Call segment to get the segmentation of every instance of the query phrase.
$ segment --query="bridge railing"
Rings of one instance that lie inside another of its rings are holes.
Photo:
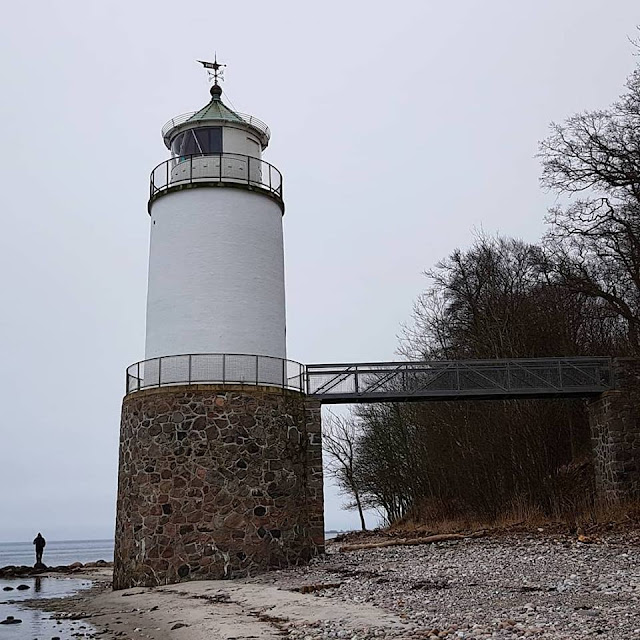
[[[380,401],[399,401],[471,398],[484,399],[493,397],[498,398],[587,396],[596,395],[612,388],[614,384],[610,358],[542,358],[534,359],[403,362],[335,364],[313,364],[306,367],[306,392],[326,402],[337,403]]]

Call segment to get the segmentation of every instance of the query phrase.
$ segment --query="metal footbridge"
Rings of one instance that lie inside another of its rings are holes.
[[[383,402],[400,402],[446,400],[460,400],[587,397],[596,396],[615,387],[610,358],[558,358],[401,362],[355,363],[347,364],[312,364],[305,367],[306,393],[326,404]]]

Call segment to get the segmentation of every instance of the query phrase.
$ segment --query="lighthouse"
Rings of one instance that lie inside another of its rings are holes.
[[[228,578],[305,561],[323,551],[322,476],[319,404],[304,395],[304,366],[287,359],[283,235],[282,221],[285,210],[282,173],[263,158],[271,133],[265,122],[229,107],[222,99],[222,65],[216,61],[202,63],[211,75],[210,99],[201,109],[173,118],[162,127],[162,139],[169,155],[150,172],[148,209],[150,229],[145,358],[128,367],[121,420],[114,581],[114,588],[169,583],[190,579]]]

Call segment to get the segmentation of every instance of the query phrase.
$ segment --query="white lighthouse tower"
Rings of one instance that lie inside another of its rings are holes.
[[[159,375],[150,360],[172,356],[194,354],[247,354],[286,359],[284,266],[282,217],[284,213],[281,173],[261,158],[269,142],[270,130],[264,123],[254,117],[236,112],[223,104],[220,84],[221,65],[216,62],[203,64],[212,71],[211,101],[200,110],[173,118],[161,129],[164,141],[172,156],[152,171],[149,210],[151,224],[145,355],[147,365],[143,376],[148,380]],[[263,362],[263,373],[268,377],[268,368]]]

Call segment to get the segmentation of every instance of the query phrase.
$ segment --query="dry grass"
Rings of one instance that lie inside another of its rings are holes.
[[[420,520],[408,518],[391,526],[387,530],[390,535],[405,535],[414,536],[431,534],[476,532],[482,530],[510,533],[542,530],[546,532],[571,533],[591,533],[602,531],[640,530],[640,500],[622,503],[603,503],[595,504],[586,501],[582,504],[560,505],[553,505],[550,510],[551,516],[539,507],[520,499],[512,502],[505,510],[494,517],[484,517],[477,515],[447,515],[442,508],[423,510]]]
[[[390,540],[412,540],[445,534],[460,534],[465,537],[477,537],[486,535],[494,537],[507,536],[524,536],[559,537],[573,539],[585,543],[596,543],[606,540],[640,546],[640,501],[611,504],[590,505],[562,510],[556,509],[553,516],[548,516],[539,508],[517,500],[501,514],[493,518],[465,516],[453,517],[442,517],[441,509],[439,518],[426,518],[419,521],[407,518],[384,529],[362,532],[355,531],[337,536],[331,543],[345,543],[349,545],[367,543],[381,543],[387,547]]]

